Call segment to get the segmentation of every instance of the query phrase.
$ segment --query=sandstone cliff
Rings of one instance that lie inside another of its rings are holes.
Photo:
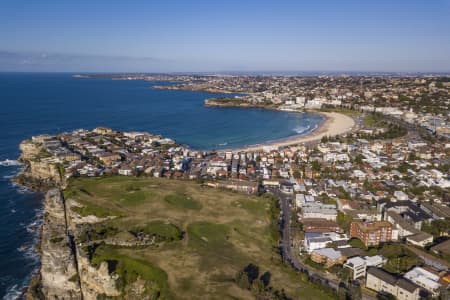
[[[40,291],[42,296],[46,299],[82,299],[76,264],[76,257],[67,231],[65,210],[63,197],[58,189],[52,189],[47,192],[44,203],[45,213],[41,237],[41,250]]]
[[[72,234],[76,235],[79,226],[85,224],[75,221],[78,217],[67,208],[63,197],[59,189],[50,189],[46,194],[44,202],[45,215],[42,229],[40,249],[41,255],[41,268],[37,280],[35,279],[27,295],[27,299],[79,299],[96,300],[100,294],[103,298],[119,297],[122,293],[116,287],[117,275],[111,274],[107,261],[103,262],[98,266],[91,265],[86,245],[73,243],[75,239]],[[92,219],[89,223],[104,221],[103,219]]]
[[[46,190],[52,187],[56,187],[66,184],[57,163],[53,161],[51,157],[42,146],[41,144],[29,141],[25,141],[20,144],[21,154],[20,159],[26,166],[25,170],[15,179],[20,184],[30,187],[37,190]]]
[[[80,243],[75,243],[75,251],[77,255],[79,277],[82,290],[83,299],[94,300],[100,295],[108,297],[115,297],[120,296],[121,292],[116,287],[116,283],[117,277],[110,273],[107,262],[103,262],[98,266],[92,266],[89,258],[89,254],[86,248],[88,245]],[[70,199],[66,199],[66,210],[69,230],[74,233],[75,237],[77,236],[78,232],[82,230],[82,225],[100,223],[110,218],[98,218],[94,216],[90,216],[81,218],[78,214],[74,213],[71,207],[81,205]]]
[[[88,300],[93,300],[97,299],[100,294],[105,298],[114,297],[120,296],[121,292],[116,288],[116,281],[117,277],[109,273],[108,262],[102,262],[98,268],[91,265],[89,259],[84,251],[78,251],[82,249],[77,249],[78,257],[78,271],[82,288],[83,299]]]
[[[35,143],[29,140],[26,140],[21,143],[19,147],[22,153],[21,154],[20,159],[23,161],[27,161],[32,159],[38,155],[41,150],[42,147]]]

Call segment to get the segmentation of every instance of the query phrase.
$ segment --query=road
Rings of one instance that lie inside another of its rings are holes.
[[[282,257],[284,261],[290,265],[299,272],[307,273],[309,277],[321,282],[326,285],[338,291],[340,282],[334,275],[325,273],[314,269],[311,267],[300,262],[294,254],[293,255],[291,244],[291,228],[290,224],[291,216],[291,210],[289,204],[292,196],[282,193],[276,189],[272,189],[269,191],[278,197],[281,211],[280,225],[282,234],[282,237],[280,241],[280,245]]]
[[[346,285],[337,278],[334,274],[322,272],[302,263],[293,253],[291,237],[291,227],[290,223],[291,219],[291,213],[290,200],[293,198],[292,195],[282,193],[282,192],[275,188],[267,189],[278,198],[281,212],[280,223],[280,227],[282,235],[280,243],[281,254],[284,262],[288,264],[296,270],[296,271],[308,274],[309,278],[321,282],[322,285],[327,286],[337,291],[341,288],[347,289]],[[362,300],[372,300],[376,299],[371,295],[364,292],[362,288]],[[294,251],[298,251],[295,248]]]

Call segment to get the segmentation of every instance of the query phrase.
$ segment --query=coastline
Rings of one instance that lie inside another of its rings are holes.
[[[344,114],[335,112],[328,112],[310,111],[319,114],[325,117],[325,120],[316,128],[305,134],[297,135],[276,141],[269,142],[255,145],[251,145],[242,147],[222,150],[221,151],[243,152],[254,151],[259,151],[266,147],[277,147],[275,148],[292,146],[308,142],[311,142],[319,140],[324,136],[332,136],[344,134],[352,131],[356,124],[353,118]]]

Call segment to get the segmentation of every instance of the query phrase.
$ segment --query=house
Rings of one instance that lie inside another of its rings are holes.
[[[93,128],[93,132],[97,134],[108,134],[112,133],[112,129],[111,128],[103,127],[98,127],[94,129]]]
[[[396,284],[397,282],[397,278],[381,269],[377,268],[369,268],[367,271],[366,283],[366,287],[370,289],[374,290],[378,292],[385,292],[397,296],[397,288]]]
[[[376,256],[368,256],[362,257],[358,256],[354,257],[348,259],[344,265],[344,267],[349,268],[352,272],[353,280],[355,280],[359,278],[364,278],[366,275],[366,271],[367,267],[380,267],[387,262],[387,259],[379,255],[374,255]]]
[[[393,235],[393,240],[397,240],[397,238],[402,238],[416,234],[420,232],[420,231],[416,229],[409,223],[405,220],[398,214],[393,211],[388,211],[386,214],[386,220],[392,224],[394,229],[393,232],[395,232]]]
[[[64,152],[66,153],[62,154],[63,158],[62,156],[63,160],[64,160],[68,162],[75,161],[77,161],[81,159],[81,156],[78,154],[71,152]]]
[[[119,175],[130,176],[132,175],[133,171],[131,168],[122,168],[118,170],[118,173]]]
[[[410,199],[409,198],[407,194],[402,191],[396,191],[394,192],[394,196],[397,200],[401,201],[405,201]]]
[[[345,261],[346,257],[342,255],[343,254],[339,251],[335,250],[332,248],[324,248],[315,250],[311,253],[311,259],[312,261],[317,263],[324,264],[326,268],[328,268],[336,264],[341,264]]]
[[[387,262],[387,259],[384,257],[380,255],[376,255],[372,256],[365,256],[364,259],[368,267],[380,267],[383,265]]]
[[[246,193],[250,194],[254,194],[258,192],[258,188],[259,186],[257,182],[246,181],[242,180],[224,180],[226,181],[221,181],[207,182],[206,185],[217,188],[223,188]]]
[[[280,184],[279,180],[263,180],[263,185],[269,187],[279,187],[280,185]]]
[[[99,154],[99,160],[106,164],[109,164],[113,162],[120,161],[121,159],[120,155],[108,152],[103,153]]]
[[[301,208],[305,203],[310,203],[314,202],[314,196],[310,195],[300,194],[296,194],[296,196],[295,203],[297,208]]]
[[[320,233],[327,232],[340,232],[341,230],[339,226],[336,222],[325,219],[313,218],[309,218],[311,219],[304,219],[302,220],[304,233],[305,232],[322,232]]]
[[[450,239],[449,239],[445,241],[440,243],[435,246],[434,246],[430,249],[435,253],[440,255],[441,254],[450,255]]]
[[[432,216],[433,219],[441,219],[450,218],[450,208],[445,205],[432,204],[426,203],[420,203],[420,208],[427,213]]]
[[[333,232],[322,233],[308,232],[310,233],[305,233],[305,237],[303,242],[304,248],[308,253],[310,253],[314,250],[324,248],[326,248],[329,243],[341,241],[347,241],[348,239],[347,235]]]
[[[366,287],[375,291],[383,293],[388,293],[394,296],[399,300],[419,300],[420,298],[419,294],[420,290],[419,286],[403,278],[397,278],[381,269],[372,267],[367,270]]]
[[[430,234],[424,232],[420,232],[418,233],[407,237],[406,240],[409,243],[416,246],[424,247],[428,244],[432,243],[433,241],[433,236]]]
[[[355,280],[359,278],[362,278],[366,276],[366,264],[365,260],[358,256],[357,257],[353,257],[348,259],[344,265],[343,264],[344,268],[349,268],[351,271],[353,280]]]
[[[289,194],[293,194],[294,190],[294,184],[291,184],[293,183],[286,181],[284,181],[280,183],[280,188],[281,192]]]
[[[408,279],[422,288],[431,293],[434,297],[439,295],[439,288],[442,286],[438,282],[440,278],[439,276],[428,271],[420,267],[416,267],[404,274],[404,278]]]
[[[352,177],[354,177],[361,181],[363,181],[366,177],[366,173],[362,172],[364,171],[358,170],[354,170],[352,174]]]
[[[326,247],[327,245],[328,244],[332,242],[331,238],[320,235],[312,236],[308,236],[308,234],[305,234],[304,246],[306,251],[309,253],[317,249],[321,249]]]
[[[337,215],[337,211],[335,208],[315,207],[303,207],[302,210],[302,219],[315,218],[324,219],[332,221],[336,221]]]
[[[432,217],[418,206],[418,205],[411,201],[407,200],[405,201],[389,202],[381,201],[377,203],[377,207],[380,213],[385,216],[387,212],[392,211],[398,214],[402,218],[412,225],[418,230],[421,230],[422,224],[425,222],[432,222]]]

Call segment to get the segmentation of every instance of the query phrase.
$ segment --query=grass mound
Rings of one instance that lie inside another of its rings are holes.
[[[158,241],[171,241],[180,240],[183,235],[182,231],[176,226],[172,224],[159,221],[153,221],[146,224],[133,228],[132,231],[135,234],[145,234],[156,237]]]
[[[117,274],[119,278],[116,282],[119,290],[123,290],[134,282],[139,278],[146,281],[146,290],[147,294],[165,299],[169,295],[168,280],[167,274],[161,269],[144,260],[138,259],[122,254],[111,246],[101,245],[96,248],[91,261],[92,265],[99,266],[101,262],[107,262],[110,272]]]
[[[202,205],[190,197],[190,196],[183,193],[176,193],[165,196],[164,201],[172,206],[176,208],[182,209],[199,210],[202,208]]]

